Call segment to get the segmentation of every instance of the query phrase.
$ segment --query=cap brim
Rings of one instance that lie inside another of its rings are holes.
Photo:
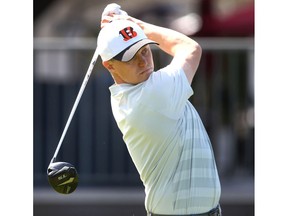
[[[140,49],[144,46],[148,44],[155,44],[159,45],[158,43],[149,39],[143,39],[139,41],[138,41],[127,48],[118,54],[114,57],[112,58],[120,61],[127,62],[131,60]]]

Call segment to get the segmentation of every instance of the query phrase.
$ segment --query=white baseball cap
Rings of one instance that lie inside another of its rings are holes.
[[[125,20],[115,20],[110,23],[106,24],[101,30],[98,36],[97,44],[97,48],[100,55],[102,59],[102,61],[106,61],[112,59],[112,58],[117,60],[126,62],[131,60],[135,55],[138,51],[140,49],[144,46],[148,44],[159,44],[154,41],[148,39],[141,27],[135,23],[131,21]]]

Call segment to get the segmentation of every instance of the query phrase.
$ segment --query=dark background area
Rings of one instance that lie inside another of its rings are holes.
[[[34,0],[33,3],[33,20],[36,20],[41,14],[46,11],[48,7],[58,0]]]

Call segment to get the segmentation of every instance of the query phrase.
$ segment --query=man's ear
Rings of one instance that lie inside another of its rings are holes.
[[[109,69],[109,71],[114,69],[113,64],[112,65],[111,61],[103,61],[102,64],[108,71]]]

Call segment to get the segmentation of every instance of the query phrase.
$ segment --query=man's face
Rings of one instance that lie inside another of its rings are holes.
[[[104,65],[107,69],[111,72],[114,79],[117,84],[125,83],[132,84],[137,84],[147,80],[151,74],[154,70],[154,64],[153,59],[152,52],[149,45],[145,45],[147,46],[142,47],[131,60],[127,62],[123,62],[115,60],[109,61],[109,69],[108,67]]]

